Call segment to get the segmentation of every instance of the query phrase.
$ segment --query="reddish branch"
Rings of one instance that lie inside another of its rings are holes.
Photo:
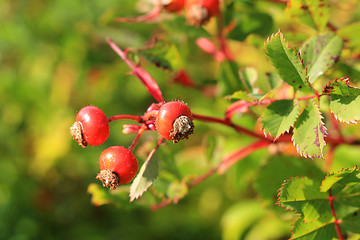
[[[337,218],[334,206],[333,201],[335,198],[336,197],[333,197],[331,193],[331,189],[329,189],[329,203],[333,217],[334,217],[334,222],[336,231],[339,238],[339,240],[344,240],[344,239],[341,233],[340,226],[339,227],[340,220],[338,219]]]
[[[136,65],[127,58],[126,53],[126,52],[122,50],[110,39],[108,39],[108,42],[110,46],[132,70],[131,74],[132,74],[138,78],[145,86],[146,87],[148,92],[154,97],[156,101],[161,102],[165,101],[164,100],[161,91],[158,85],[154,79],[152,77],[145,69],[141,67]]]

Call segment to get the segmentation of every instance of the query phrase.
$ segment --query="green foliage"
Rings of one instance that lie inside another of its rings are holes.
[[[329,69],[338,61],[341,52],[342,46],[342,41],[340,37],[332,33],[323,33],[315,37],[308,39],[303,45],[300,51],[301,57],[308,72],[309,80],[310,83],[313,83],[318,77],[322,75]]]
[[[314,102],[312,102],[304,109],[298,118],[295,124],[294,128],[293,141],[300,155],[307,157],[323,157],[323,149],[326,143],[324,138],[327,134],[325,126],[322,120],[323,118],[319,109],[318,105]]]
[[[344,169],[336,173],[327,174],[321,182],[307,177],[293,178],[284,183],[280,190],[279,195],[278,204],[287,209],[295,211],[301,215],[294,224],[292,239],[313,239],[336,238],[337,234],[335,230],[335,224],[339,224],[341,228],[348,229],[356,233],[360,232],[355,229],[357,218],[358,205],[359,181],[359,170],[355,167],[351,169]]]
[[[349,79],[338,79],[340,80],[335,80],[329,83],[324,89],[324,93],[330,95],[330,110],[339,121],[350,123],[348,122],[355,122],[360,119],[360,114],[358,106],[359,102],[359,97],[360,89],[353,87],[349,85]]]
[[[307,77],[307,73],[300,58],[300,54],[291,49],[289,45],[286,41],[281,32],[277,32],[279,33],[274,34],[268,39],[265,47],[266,53],[270,59],[271,62],[278,72],[280,76],[285,82],[294,87],[295,91],[296,90],[307,92],[311,92],[311,87]]]
[[[267,106],[261,117],[261,120],[264,131],[274,137],[277,138],[286,131],[293,127],[296,120],[300,112],[300,108],[298,104],[295,104],[293,100],[279,100],[274,102]]]
[[[305,0],[275,1],[222,0],[221,18],[213,17],[202,27],[188,25],[185,11],[170,13],[164,10],[151,21],[131,24],[113,21],[117,17],[140,16],[155,7],[143,2],[130,0],[77,2],[55,0],[51,1],[0,1],[0,170],[0,239],[145,239],[208,239],[272,240],[277,239],[339,239],[342,233],[344,239],[360,239],[360,175],[358,167],[359,142],[359,102],[360,6],[351,1]],[[133,151],[142,167],[132,184],[120,186],[113,192],[94,179],[98,170],[98,158],[103,149],[115,145],[130,146],[136,134],[122,134],[123,127],[129,120],[112,122],[110,138],[101,146],[82,148],[72,141],[69,130],[79,109],[87,105],[99,106],[108,117],[120,114],[142,115],[154,100],[143,85],[128,73],[132,71],[109,47],[106,38],[110,38],[122,49],[126,50],[128,59],[152,76],[161,90],[166,101],[179,99],[187,103],[194,115],[195,133],[180,143],[163,142],[155,152],[153,148],[158,136],[156,132],[146,130]],[[196,44],[199,37],[206,37],[213,44],[205,51]],[[179,70],[186,71],[189,79],[179,79]],[[226,166],[226,172],[221,172],[219,166]]]

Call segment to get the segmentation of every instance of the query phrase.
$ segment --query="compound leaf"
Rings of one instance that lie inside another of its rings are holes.
[[[309,82],[312,83],[327,70],[335,63],[338,61],[342,48],[342,39],[338,36],[333,33],[327,32],[311,38],[304,43],[300,51],[301,57],[305,66],[308,70]]]
[[[325,192],[329,190],[331,188],[337,183],[341,183],[342,185],[347,184],[351,182],[360,182],[360,179],[356,176],[360,173],[356,166],[350,169],[343,169],[343,170],[336,173],[332,173],[327,175],[322,182],[320,189],[321,192]]]
[[[323,94],[330,94],[330,110],[339,121],[344,122],[351,123],[356,123],[356,121],[360,119],[360,89],[353,87],[349,85],[349,79],[345,79],[336,79],[329,83],[325,88]]]
[[[278,203],[280,206],[290,210],[296,211],[296,212],[301,214],[305,222],[311,222],[317,220],[321,216],[327,211],[330,211],[328,200],[328,194],[323,192],[319,192],[319,187],[320,183],[316,181],[306,177],[297,177],[291,179],[284,183],[280,189],[278,196]]]
[[[292,127],[296,120],[300,112],[300,108],[299,105],[295,104],[293,100],[279,100],[274,102],[267,106],[260,119],[265,133],[268,133],[276,138],[277,138],[286,131],[287,131]]]
[[[296,122],[294,127],[293,142],[296,146],[297,150],[299,154],[305,157],[323,157],[323,148],[326,143],[324,137],[327,135],[326,128],[322,120],[322,116],[320,111],[316,103],[313,102],[307,106],[300,115]]]
[[[276,32],[278,33],[272,35],[267,41],[265,47],[265,51],[269,58],[272,64],[275,68],[283,80],[290,85],[294,87],[294,89],[306,92],[311,92],[312,88],[307,78],[307,74],[302,62],[298,53],[291,49],[289,45],[285,40],[281,32]]]

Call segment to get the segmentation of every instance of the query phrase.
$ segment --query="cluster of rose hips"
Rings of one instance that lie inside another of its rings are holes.
[[[118,115],[107,118],[102,110],[94,106],[88,106],[81,109],[76,116],[76,121],[70,129],[71,134],[76,142],[83,147],[86,147],[87,145],[96,146],[103,144],[108,138],[110,134],[109,122],[116,120],[125,119],[133,120],[142,124],[141,126],[133,124],[128,124],[124,125],[124,133],[137,133],[139,137],[144,130],[157,131],[162,138],[176,142],[186,138],[193,133],[194,125],[192,121],[192,114],[188,106],[182,102],[178,101],[169,101],[171,102],[152,103],[143,116],[123,115]],[[134,178],[138,171],[139,165],[137,159],[132,152],[139,138],[135,138],[133,144],[128,148],[121,146],[113,146],[106,149],[102,152],[99,159],[100,171],[96,178],[102,181],[103,185],[111,189],[115,189],[120,184],[127,184]]]
[[[133,22],[146,21],[157,17],[162,9],[168,12],[174,13],[178,13],[185,9],[185,14],[187,21],[190,25],[200,26],[207,23],[210,19],[212,17],[216,16],[219,12],[219,4],[220,4],[219,0],[159,0],[160,4],[161,5],[157,5],[155,9],[150,13],[144,16],[141,16],[134,19],[122,18],[123,17],[117,18],[118,21],[127,22]]]

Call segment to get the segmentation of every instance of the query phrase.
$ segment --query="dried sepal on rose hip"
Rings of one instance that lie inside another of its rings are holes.
[[[85,147],[88,145],[95,146],[100,145],[106,141],[110,134],[110,130],[108,120],[106,116],[100,108],[93,106],[88,106],[81,109],[77,114],[75,123],[70,127],[70,132],[74,140],[79,143],[80,146]]]
[[[184,103],[179,101],[170,101],[163,104],[160,108],[155,121],[156,128],[159,134],[166,139],[171,140],[175,143],[181,140],[189,137],[193,132],[194,127],[192,115],[191,111],[188,106]]]
[[[211,17],[216,16],[219,12],[219,0],[187,0],[185,4],[187,22],[191,25],[200,26],[205,24],[209,21]]]
[[[104,150],[101,154],[99,158],[100,173],[97,175],[96,179],[98,179],[102,182],[104,187],[108,187],[114,191],[119,184],[126,184],[130,182],[135,176],[138,170],[139,165],[137,160],[133,153],[126,148],[121,146],[113,146]]]

